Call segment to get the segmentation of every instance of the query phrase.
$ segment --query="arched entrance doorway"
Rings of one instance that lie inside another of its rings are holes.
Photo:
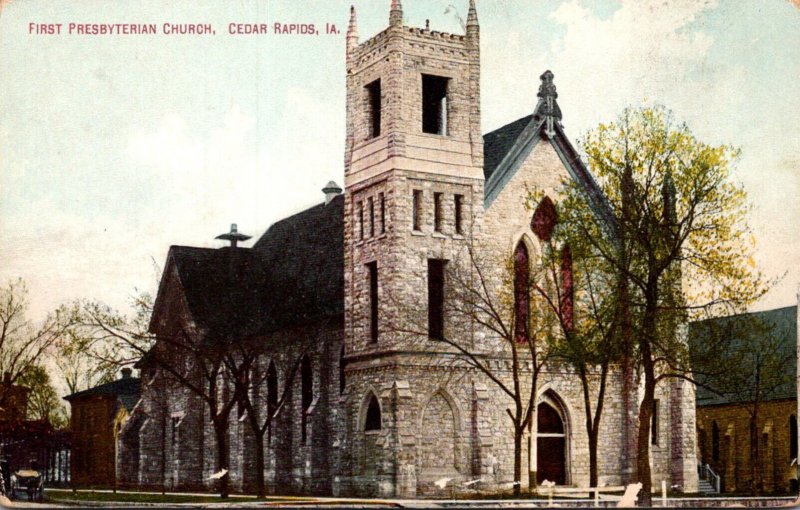
[[[546,402],[541,402],[537,408],[537,446],[536,450],[537,464],[537,483],[541,483],[546,480],[562,485],[566,484],[566,439],[564,423],[559,413],[553,406]]]

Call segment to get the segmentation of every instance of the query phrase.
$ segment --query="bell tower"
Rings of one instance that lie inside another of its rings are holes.
[[[356,9],[352,7],[346,39],[346,66],[345,231],[345,340],[347,353],[374,353],[399,346],[389,319],[404,313],[405,298],[413,299],[418,311],[428,305],[428,275],[432,260],[447,261],[453,251],[464,245],[466,239],[478,231],[483,208],[483,143],[480,126],[480,47],[478,17],[473,0],[469,1],[465,34],[451,34],[430,29],[404,26],[401,0],[390,0],[388,27],[368,40],[359,43]]]
[[[401,0],[390,0],[388,27],[365,42],[359,42],[356,10],[352,8],[346,39],[346,124],[344,230],[344,349],[346,416],[342,452],[370,452],[346,454],[344,461],[361,485],[367,473],[379,496],[414,497],[420,487],[432,484],[422,466],[451,457],[449,469],[468,471],[467,449],[457,450],[452,439],[443,457],[414,442],[416,423],[410,417],[421,414],[422,395],[443,394],[441,372],[436,370],[447,349],[438,339],[472,332],[455,328],[445,315],[446,267],[481,231],[484,204],[483,143],[480,127],[480,70],[479,29],[474,0],[469,1],[464,35],[405,26]],[[438,402],[451,427],[456,427],[450,405],[443,396]],[[374,400],[373,413],[379,411],[371,429],[365,419]],[[368,465],[358,459],[371,458]]]

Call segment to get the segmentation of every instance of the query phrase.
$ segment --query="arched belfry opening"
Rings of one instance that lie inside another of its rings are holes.
[[[537,483],[541,483],[546,480],[554,482],[558,485],[565,485],[567,481],[567,436],[568,423],[563,408],[552,396],[547,395],[537,406],[537,445],[536,449],[537,467]]]

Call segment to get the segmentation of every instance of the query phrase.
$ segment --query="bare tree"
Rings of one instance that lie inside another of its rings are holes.
[[[428,318],[423,311],[396,296],[390,296],[391,306],[400,311],[389,318],[387,329],[414,338],[419,342],[440,342],[450,347],[457,363],[462,363],[483,375],[509,399],[511,405],[505,410],[511,422],[514,434],[514,495],[521,493],[522,467],[522,448],[524,435],[531,427],[535,409],[539,378],[548,359],[554,325],[542,309],[545,305],[536,289],[544,275],[541,266],[531,265],[526,247],[514,257],[488,257],[482,254],[494,252],[478,246],[472,237],[468,237],[464,249],[446,264],[445,276],[446,286],[443,314],[447,322],[441,335],[430,337]],[[499,359],[508,362],[507,372],[491,362]],[[474,342],[476,327],[485,338],[482,342]],[[530,486],[536,485],[536,473],[531,473]]]
[[[265,436],[271,432],[274,421],[283,408],[286,401],[291,394],[290,390],[303,358],[308,351],[309,345],[289,345],[277,338],[266,339],[260,336],[243,339],[235,343],[224,358],[225,365],[237,390],[239,402],[247,416],[247,422],[253,434],[255,445],[256,493],[257,497],[266,497],[266,488],[264,476],[265,466]],[[289,363],[283,378],[283,388],[279,390],[277,371],[275,362],[284,352]],[[316,339],[316,335],[310,333],[309,338]]]
[[[49,314],[38,325],[27,319],[28,303],[27,297],[28,293],[27,287],[22,279],[8,282],[0,291],[0,372],[7,384],[15,384],[25,373],[41,363],[64,339],[66,333],[73,323],[73,312],[66,307],[61,307]],[[0,408],[5,408],[4,393],[0,393]]]
[[[148,328],[152,311],[152,300],[148,294],[141,294],[135,298],[133,316],[127,316],[99,302],[85,302],[80,305],[73,338],[78,342],[77,348],[98,363],[98,370],[112,369],[144,360],[145,364],[159,369],[160,376],[170,382],[167,386],[185,388],[198,397],[207,406],[216,441],[216,455],[219,490],[222,497],[227,497],[229,493],[230,446],[228,441],[229,419],[231,411],[240,399],[241,388],[232,381],[225,362],[235,339],[232,331],[228,332],[223,331],[201,334],[179,327],[168,333],[157,336]]]

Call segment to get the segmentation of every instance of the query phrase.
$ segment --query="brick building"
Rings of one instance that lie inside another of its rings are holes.
[[[710,320],[690,324],[689,333],[690,342],[703,342],[711,327],[731,332],[730,342],[738,342],[737,325],[755,320],[776,341],[768,343],[777,349],[781,358],[787,360],[777,386],[764,395],[763,401],[759,403],[757,424],[751,428],[753,402],[742,398],[741,394],[718,394],[703,386],[697,389],[698,458],[703,464],[707,464],[720,476],[722,492],[750,492],[752,482],[752,465],[756,461],[761,480],[756,484],[759,492],[796,493],[798,446],[797,415],[798,411],[796,379],[797,372],[798,306],[792,306],[778,309]],[[758,458],[752,458],[750,445],[753,440],[759,441]],[[741,364],[739,370],[748,370],[747,364]],[[707,381],[714,387],[714,378]]]
[[[117,462],[119,453],[120,432],[140,398],[140,380],[131,376],[132,370],[124,367],[120,379],[63,397],[71,404],[70,429],[72,433],[71,484],[78,486],[93,486],[112,487],[117,485]],[[126,462],[120,462],[120,469],[124,469]]]
[[[450,494],[451,486],[463,491],[464,482],[480,479],[479,491],[507,490],[513,481],[513,440],[505,395],[484,376],[460,362],[457,353],[440,342],[412,338],[388,326],[419,315],[431,338],[458,335],[482,352],[495,352],[499,340],[474,324],[460,327],[445,317],[442,302],[447,291],[442,269],[474,242],[494,264],[492,279],[500,281],[504,261],[516,255],[527,259],[542,251],[524,201],[531,186],[555,199],[563,178],[579,181],[603,215],[603,196],[563,131],[553,75],[545,71],[533,113],[482,136],[480,118],[480,32],[475,4],[471,1],[464,36],[405,26],[400,0],[391,1],[388,28],[360,44],[354,8],[346,36],[346,137],[343,193],[333,182],[325,188],[326,202],[273,224],[250,249],[232,246],[215,250],[177,246],[170,248],[150,327],[159,338],[180,334],[201,342],[211,337],[256,338],[277,349],[266,365],[276,375],[265,399],[284,384],[294,356],[303,345],[313,345],[290,384],[288,402],[278,414],[265,450],[267,483],[273,491],[322,494],[408,497]],[[124,433],[136,438],[140,453],[121,469],[133,484],[182,488],[210,486],[214,472],[214,438],[203,402],[188,389],[168,385],[158,365],[142,361],[142,400]],[[580,382],[568,367],[553,364],[544,373],[538,399],[538,426],[524,439],[525,470],[563,485],[586,486],[590,475]],[[660,384],[651,455],[655,480],[665,479],[689,492],[697,489],[693,388],[684,382]],[[637,407],[635,387],[630,371],[615,371],[609,378],[599,456],[601,485],[626,483],[634,477]],[[230,421],[230,477],[234,488],[253,486],[254,451],[248,427],[235,411]],[[503,356],[490,360],[500,377],[510,377]],[[447,478],[452,482],[444,492],[434,482]]]

